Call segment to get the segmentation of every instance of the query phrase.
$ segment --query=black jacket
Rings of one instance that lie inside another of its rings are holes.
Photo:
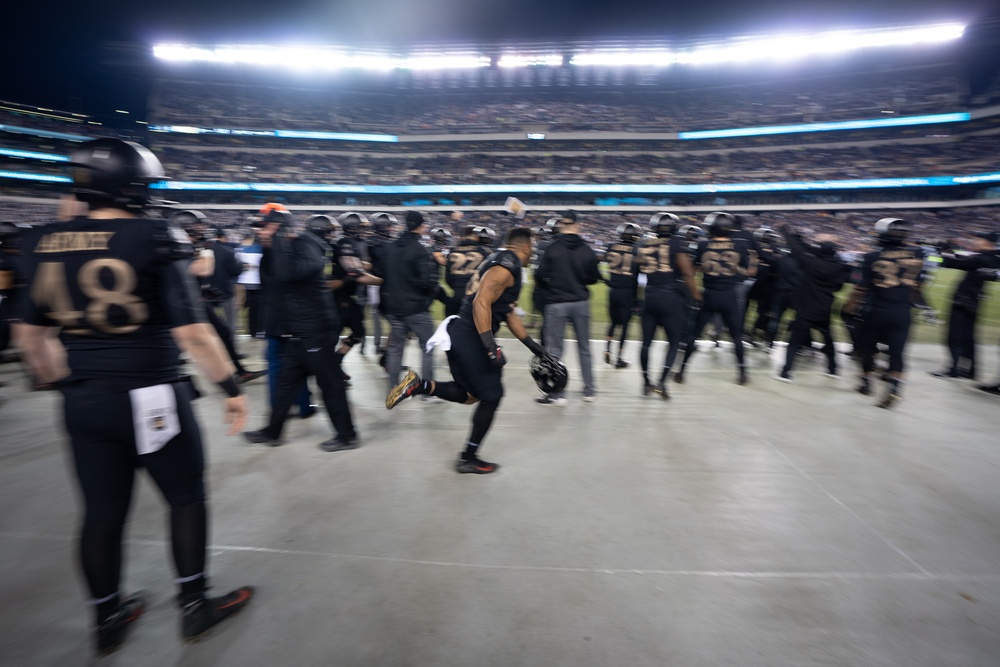
[[[792,256],[796,261],[801,272],[801,277],[793,292],[793,306],[799,318],[808,321],[825,321],[829,319],[835,295],[843,286],[849,274],[849,266],[835,254],[829,256],[816,254],[802,242],[799,236],[787,226],[783,226],[781,230],[788,244]]]
[[[261,278],[265,301],[265,331],[268,336],[287,336],[303,337],[338,330],[339,324],[331,293],[326,284],[327,244],[314,234],[307,232],[292,240],[280,235],[275,235],[270,249],[265,249],[261,264]]]
[[[384,247],[384,262],[381,268],[381,276],[384,281],[380,291],[381,310],[387,315],[403,317],[428,311],[437,288],[439,269],[431,254],[421,243],[419,235],[412,232],[405,232],[402,236]]]
[[[207,281],[209,285],[219,291],[221,299],[228,300],[234,296],[234,287],[236,280],[242,272],[243,268],[241,263],[236,256],[234,249],[226,243],[217,240],[213,243],[212,248],[215,258],[215,269],[213,274]]]
[[[956,288],[953,297],[953,306],[971,312],[977,312],[979,301],[982,299],[986,278],[977,271],[981,268],[1000,269],[1000,250],[966,256],[942,255],[941,268],[948,268],[966,271],[965,275]]]
[[[535,275],[536,283],[545,289],[545,300],[547,304],[573,302],[590,299],[588,286],[597,283],[601,278],[598,267],[598,259],[592,248],[577,234],[559,234],[541,256]]]

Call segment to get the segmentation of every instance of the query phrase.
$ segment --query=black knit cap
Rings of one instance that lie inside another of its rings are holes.
[[[419,211],[407,211],[405,218],[406,227],[408,231],[412,231],[424,224],[424,217]]]

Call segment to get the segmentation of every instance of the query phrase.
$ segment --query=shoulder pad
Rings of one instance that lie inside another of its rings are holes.
[[[336,242],[335,249],[339,256],[354,257],[358,256],[358,252],[355,246],[350,239],[342,238]]]
[[[157,255],[165,261],[184,260],[193,258],[194,253],[194,247],[188,235],[179,224],[167,221],[158,221],[154,233]]]
[[[503,267],[514,273],[520,270],[520,262],[517,256],[511,251],[505,250],[497,253],[493,263]]]

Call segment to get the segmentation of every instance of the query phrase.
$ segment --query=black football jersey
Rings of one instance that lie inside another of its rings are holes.
[[[363,268],[362,264],[367,254],[367,249],[362,241],[346,237],[342,237],[333,243],[331,257],[332,261],[330,270],[332,279],[337,280],[343,280],[349,276],[355,276],[362,272]],[[349,280],[334,292],[338,300],[355,295],[358,291],[359,285]]]
[[[912,303],[913,291],[922,281],[923,253],[919,247],[902,245],[891,245],[866,254],[863,259],[861,285],[871,294],[873,304],[908,306]]]
[[[454,290],[463,292],[470,280],[476,273],[482,263],[493,252],[477,242],[463,240],[448,252],[445,268],[445,283]]]
[[[605,252],[603,261],[607,263],[609,275],[609,286],[613,289],[636,289],[636,277],[633,267],[635,256],[635,244],[629,244],[621,242],[615,242],[608,246]]]
[[[522,285],[522,264],[517,255],[512,251],[501,248],[483,261],[477,271],[467,285],[465,296],[458,315],[473,322],[473,302],[478,291],[480,282],[483,276],[492,268],[499,265],[510,271],[514,277],[514,285],[504,290],[499,299],[495,301],[492,307],[492,331],[495,333],[511,311],[519,297]]]
[[[645,275],[647,288],[662,289],[679,287],[682,279],[676,259],[677,254],[685,251],[686,242],[678,237],[660,238],[644,239],[635,249],[634,272]]]
[[[750,243],[744,238],[730,238],[728,239],[711,239],[700,242],[695,257],[695,264],[700,267],[703,277],[703,285],[705,289],[718,290],[732,289],[738,284],[743,282],[747,276],[751,264]]]
[[[24,246],[28,287],[23,316],[28,324],[61,327],[60,337],[67,350],[72,379],[114,379],[133,387],[146,386],[176,379],[180,368],[179,350],[170,332],[172,328],[205,321],[204,307],[188,269],[192,249],[185,233],[165,220],[145,218],[100,220],[79,218],[69,222],[50,224],[34,229]]]

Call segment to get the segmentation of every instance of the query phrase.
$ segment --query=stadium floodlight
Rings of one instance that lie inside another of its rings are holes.
[[[640,66],[663,67],[675,64],[689,64],[693,65],[766,61],[787,61],[811,56],[837,54],[859,49],[944,43],[962,38],[966,27],[958,22],[925,26],[851,30],[836,30],[810,34],[792,34],[739,38],[718,44],[702,46],[682,51],[643,49],[598,51],[573,55],[570,63],[579,66]]]
[[[400,69],[419,70],[470,69],[488,67],[492,64],[490,58],[474,54],[436,54],[434,55],[412,55],[401,60],[397,65]]]
[[[347,69],[375,71],[390,71],[394,69],[426,70],[435,69],[463,69],[489,66],[491,62],[489,58],[476,54],[461,53],[453,54],[416,54],[402,57],[381,53],[350,53],[344,50],[327,47],[270,46],[256,45],[235,45],[207,48],[178,44],[158,44],[153,47],[154,56],[165,61],[176,62],[205,62],[221,64],[243,64],[280,67],[312,71],[333,71]]]
[[[500,57],[496,65],[501,68],[518,68],[536,66],[543,66],[558,67],[563,65],[564,59],[562,55],[548,53],[550,54],[505,54]]]

